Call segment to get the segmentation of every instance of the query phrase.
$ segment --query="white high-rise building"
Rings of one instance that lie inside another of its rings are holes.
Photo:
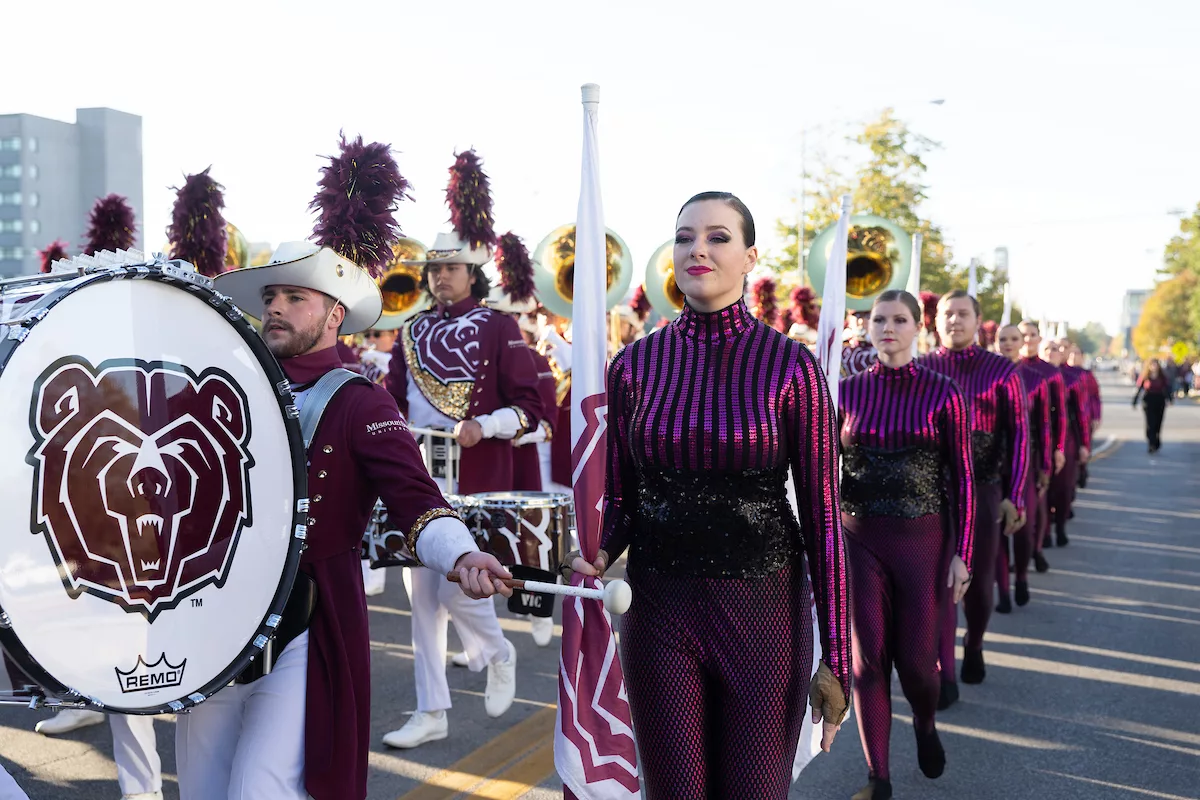
[[[97,198],[113,193],[124,196],[134,210],[138,224],[137,243],[142,246],[143,175],[142,164],[141,117],[106,108],[77,109],[74,124],[25,114],[0,115],[0,277],[36,273],[39,268],[38,252],[60,237],[67,242],[69,254],[78,254],[84,245],[88,214]]]

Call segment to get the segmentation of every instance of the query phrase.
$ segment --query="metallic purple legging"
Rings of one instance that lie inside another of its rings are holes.
[[[1052,520],[1056,526],[1063,526],[1067,523],[1072,502],[1073,502],[1079,466],[1078,461],[1079,445],[1073,433],[1068,433],[1065,455],[1065,464],[1063,470],[1057,475],[1052,478],[1048,494],[1049,506],[1053,509]]]
[[[891,673],[894,665],[904,693],[912,708],[916,726],[925,731],[932,730],[940,686],[938,640],[950,551],[943,516],[929,515],[913,519],[882,517],[859,519],[843,514],[848,562],[850,566],[854,673],[853,697],[856,716],[870,776],[889,779],[888,757],[892,716]]]
[[[1012,535],[1012,556],[1015,563],[1016,579],[1020,581],[1027,581],[1029,565],[1034,551],[1035,533],[1041,530],[1046,512],[1045,498],[1038,498],[1036,470],[1031,470],[1026,487],[1026,524]],[[1001,536],[999,546],[999,558],[996,563],[996,580],[1002,593],[1009,593],[1011,584],[1009,570],[1009,545],[1005,537]]]
[[[709,579],[671,576],[630,568],[629,577],[634,599],[621,624],[621,655],[648,800],[706,800],[711,797],[753,800],[786,800],[806,703],[812,660],[811,590],[804,570],[796,564],[757,579]]]
[[[976,485],[975,544],[971,566],[972,581],[962,602],[967,632],[964,638],[964,649],[981,649],[985,632],[994,606],[995,563],[998,553],[1001,534],[1000,516],[1001,488],[998,484]],[[939,658],[942,668],[942,681],[955,682],[955,647],[958,616],[951,593],[946,592],[939,642]]]

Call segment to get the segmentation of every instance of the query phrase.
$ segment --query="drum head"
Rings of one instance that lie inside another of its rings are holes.
[[[572,505],[573,499],[571,495],[559,492],[510,491],[506,492],[496,492],[478,493],[470,496],[477,504],[489,507],[504,508],[510,507],[525,508],[558,508]]]
[[[47,293],[39,321],[22,329],[26,337],[0,341],[0,608],[0,640],[13,659],[50,694],[73,699],[79,696],[114,711],[136,714],[183,710],[225,686],[262,648],[281,611],[298,566],[306,507],[303,447],[298,424],[286,411],[292,402],[285,378],[252,327],[221,296],[151,266],[86,276]]]

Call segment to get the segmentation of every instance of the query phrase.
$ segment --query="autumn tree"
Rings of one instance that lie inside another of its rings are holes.
[[[1139,322],[1133,332],[1133,344],[1139,356],[1143,358],[1155,357],[1165,347],[1180,341],[1195,344],[1196,330],[1190,319],[1190,313],[1195,303],[1199,278],[1189,271],[1184,271],[1176,276],[1160,282],[1143,306]]]

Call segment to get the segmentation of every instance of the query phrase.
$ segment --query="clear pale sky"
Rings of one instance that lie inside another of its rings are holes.
[[[1200,199],[1200,105],[1195,102],[1200,4],[1193,0],[1055,0],[859,2],[596,2],[261,2],[6,3],[1,113],[30,113],[73,121],[75,107],[108,106],[143,116],[147,244],[157,247],[182,175],[208,167],[226,188],[227,216],[254,242],[306,238],[321,155],[334,152],[338,130],[392,143],[417,198],[398,213],[405,232],[429,244],[448,216],[442,197],[454,149],[476,146],[493,181],[498,232],[513,229],[533,248],[547,232],[575,216],[580,166],[580,83],[600,83],[601,166],[607,224],[629,242],[639,271],[655,248],[670,237],[680,202],[699,190],[722,189],[738,193],[756,214],[763,249],[777,248],[774,219],[795,214],[801,128],[828,123],[809,142],[833,148],[850,127],[888,106],[944,148],[930,157],[928,215],[944,227],[960,261],[1008,245],[1015,289],[1026,308],[1040,315],[1116,327],[1123,290],[1152,286],[1164,244],[1178,227],[1170,209],[1193,210]]]

